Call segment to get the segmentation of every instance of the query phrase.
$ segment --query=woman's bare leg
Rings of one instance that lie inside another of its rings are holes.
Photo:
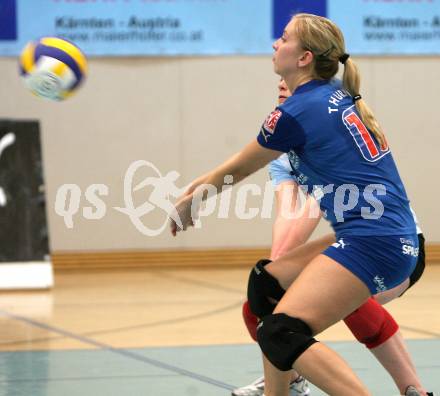
[[[325,236],[304,244],[296,248],[287,254],[266,265],[265,268],[269,273],[277,279],[282,287],[287,290],[290,286],[309,263],[334,242],[335,242],[335,238],[333,234],[330,234]]]
[[[349,314],[364,302],[370,295],[368,288],[361,280],[341,265],[327,256],[319,255],[304,269],[290,287],[275,309],[274,313],[283,313],[289,316],[301,319],[308,324],[314,334],[319,333]],[[339,355],[321,343],[315,343],[302,354],[293,364],[293,368],[325,392],[331,395],[346,396],[356,395],[361,396],[370,394],[351,369]],[[265,368],[265,396],[287,396],[284,379],[284,373],[268,363]]]
[[[291,284],[305,267],[309,263],[332,243],[335,241],[334,235],[330,234],[316,240],[307,243],[297,247],[289,253],[279,258],[275,261],[267,265],[266,268],[279,282],[282,287],[287,290]],[[298,378],[299,375],[294,369],[285,373],[285,379],[281,381],[281,374],[280,377],[280,381],[288,384]],[[263,354],[263,368],[270,364]],[[275,257],[270,258],[275,259]]]
[[[384,305],[398,297],[402,295],[408,288],[410,284],[410,280],[408,277],[407,279],[397,286],[393,288],[380,293],[374,295],[375,300],[382,305]]]
[[[426,395],[426,392],[421,384],[401,334],[399,331],[390,338],[383,344],[375,348],[369,349],[392,377],[398,388],[401,394],[405,394],[405,390],[411,385],[415,387],[422,395]]]
[[[292,379],[292,374],[295,373],[299,375],[295,370],[285,371],[280,371],[275,368],[270,362],[263,354],[263,369],[266,376],[267,370],[273,369],[277,370],[277,379],[275,383],[272,383],[272,388],[269,389],[267,386],[267,382],[265,379],[264,396],[270,395],[270,391],[272,391],[274,395],[284,395],[284,394],[288,395],[288,391],[289,385]]]
[[[426,391],[421,384],[414,365],[406,347],[400,331],[393,336],[383,344],[370,350],[392,377],[402,395],[409,385],[415,386],[422,395],[426,395]],[[278,279],[283,288],[287,289],[309,262],[334,241],[334,235],[327,235],[295,249],[290,253],[271,263],[266,266],[269,272]],[[406,281],[392,289],[386,291],[376,295],[375,298],[379,303],[384,304],[401,295],[409,287],[409,278]],[[299,375],[292,369],[290,379],[294,379]]]
[[[375,348],[369,349],[372,353],[392,377],[401,394],[404,394],[406,389],[411,385],[417,388],[421,395],[426,395],[426,391],[422,385],[419,378],[415,367],[407,348],[400,330],[384,343]],[[400,296],[409,286],[411,280],[407,279],[403,282],[394,288],[375,295],[374,297],[379,303],[383,305]]]

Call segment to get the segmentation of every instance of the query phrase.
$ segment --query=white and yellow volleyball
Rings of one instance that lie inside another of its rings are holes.
[[[82,84],[87,74],[87,60],[84,54],[76,45],[69,41],[58,37],[45,37],[28,43],[23,50],[20,57],[20,72],[28,89],[37,96],[56,101],[64,100],[74,93]]]

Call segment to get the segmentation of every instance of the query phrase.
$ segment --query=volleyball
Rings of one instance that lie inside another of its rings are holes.
[[[56,37],[43,37],[38,40],[29,42],[22,51],[20,57],[20,73],[24,80],[25,85],[31,92],[37,96],[56,101],[60,101],[65,99],[72,95],[81,85],[84,80],[87,73],[87,59],[81,50],[73,43],[64,39]]]

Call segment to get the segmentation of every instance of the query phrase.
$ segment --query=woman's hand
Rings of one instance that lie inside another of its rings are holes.
[[[231,177],[233,182],[231,185],[239,182],[281,155],[281,152],[265,148],[255,139],[238,153],[234,155],[221,165],[192,182],[185,192],[178,200],[174,210],[170,215],[170,224],[171,232],[174,236],[180,231],[185,231],[189,226],[193,226],[197,216],[201,202],[206,199],[222,190],[226,176]],[[210,185],[210,189],[205,187]]]
[[[194,225],[194,220],[193,216],[197,213],[193,207],[193,194],[184,194],[178,201],[175,205],[175,209],[170,215],[170,227],[172,235],[174,236],[181,231],[185,231],[189,227]]]

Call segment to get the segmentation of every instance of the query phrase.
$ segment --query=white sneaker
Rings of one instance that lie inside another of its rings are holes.
[[[405,392],[405,396],[421,396],[420,394],[415,387],[409,385]]]
[[[260,377],[249,385],[242,387],[236,389],[232,391],[232,396],[264,396],[264,377]],[[291,382],[289,388],[289,396],[306,396],[310,395],[310,390],[307,381],[303,377],[299,376],[296,380]]]
[[[408,386],[408,387],[405,392],[405,396],[420,396],[420,394],[414,386]],[[427,396],[435,396],[433,392],[426,392]]]

